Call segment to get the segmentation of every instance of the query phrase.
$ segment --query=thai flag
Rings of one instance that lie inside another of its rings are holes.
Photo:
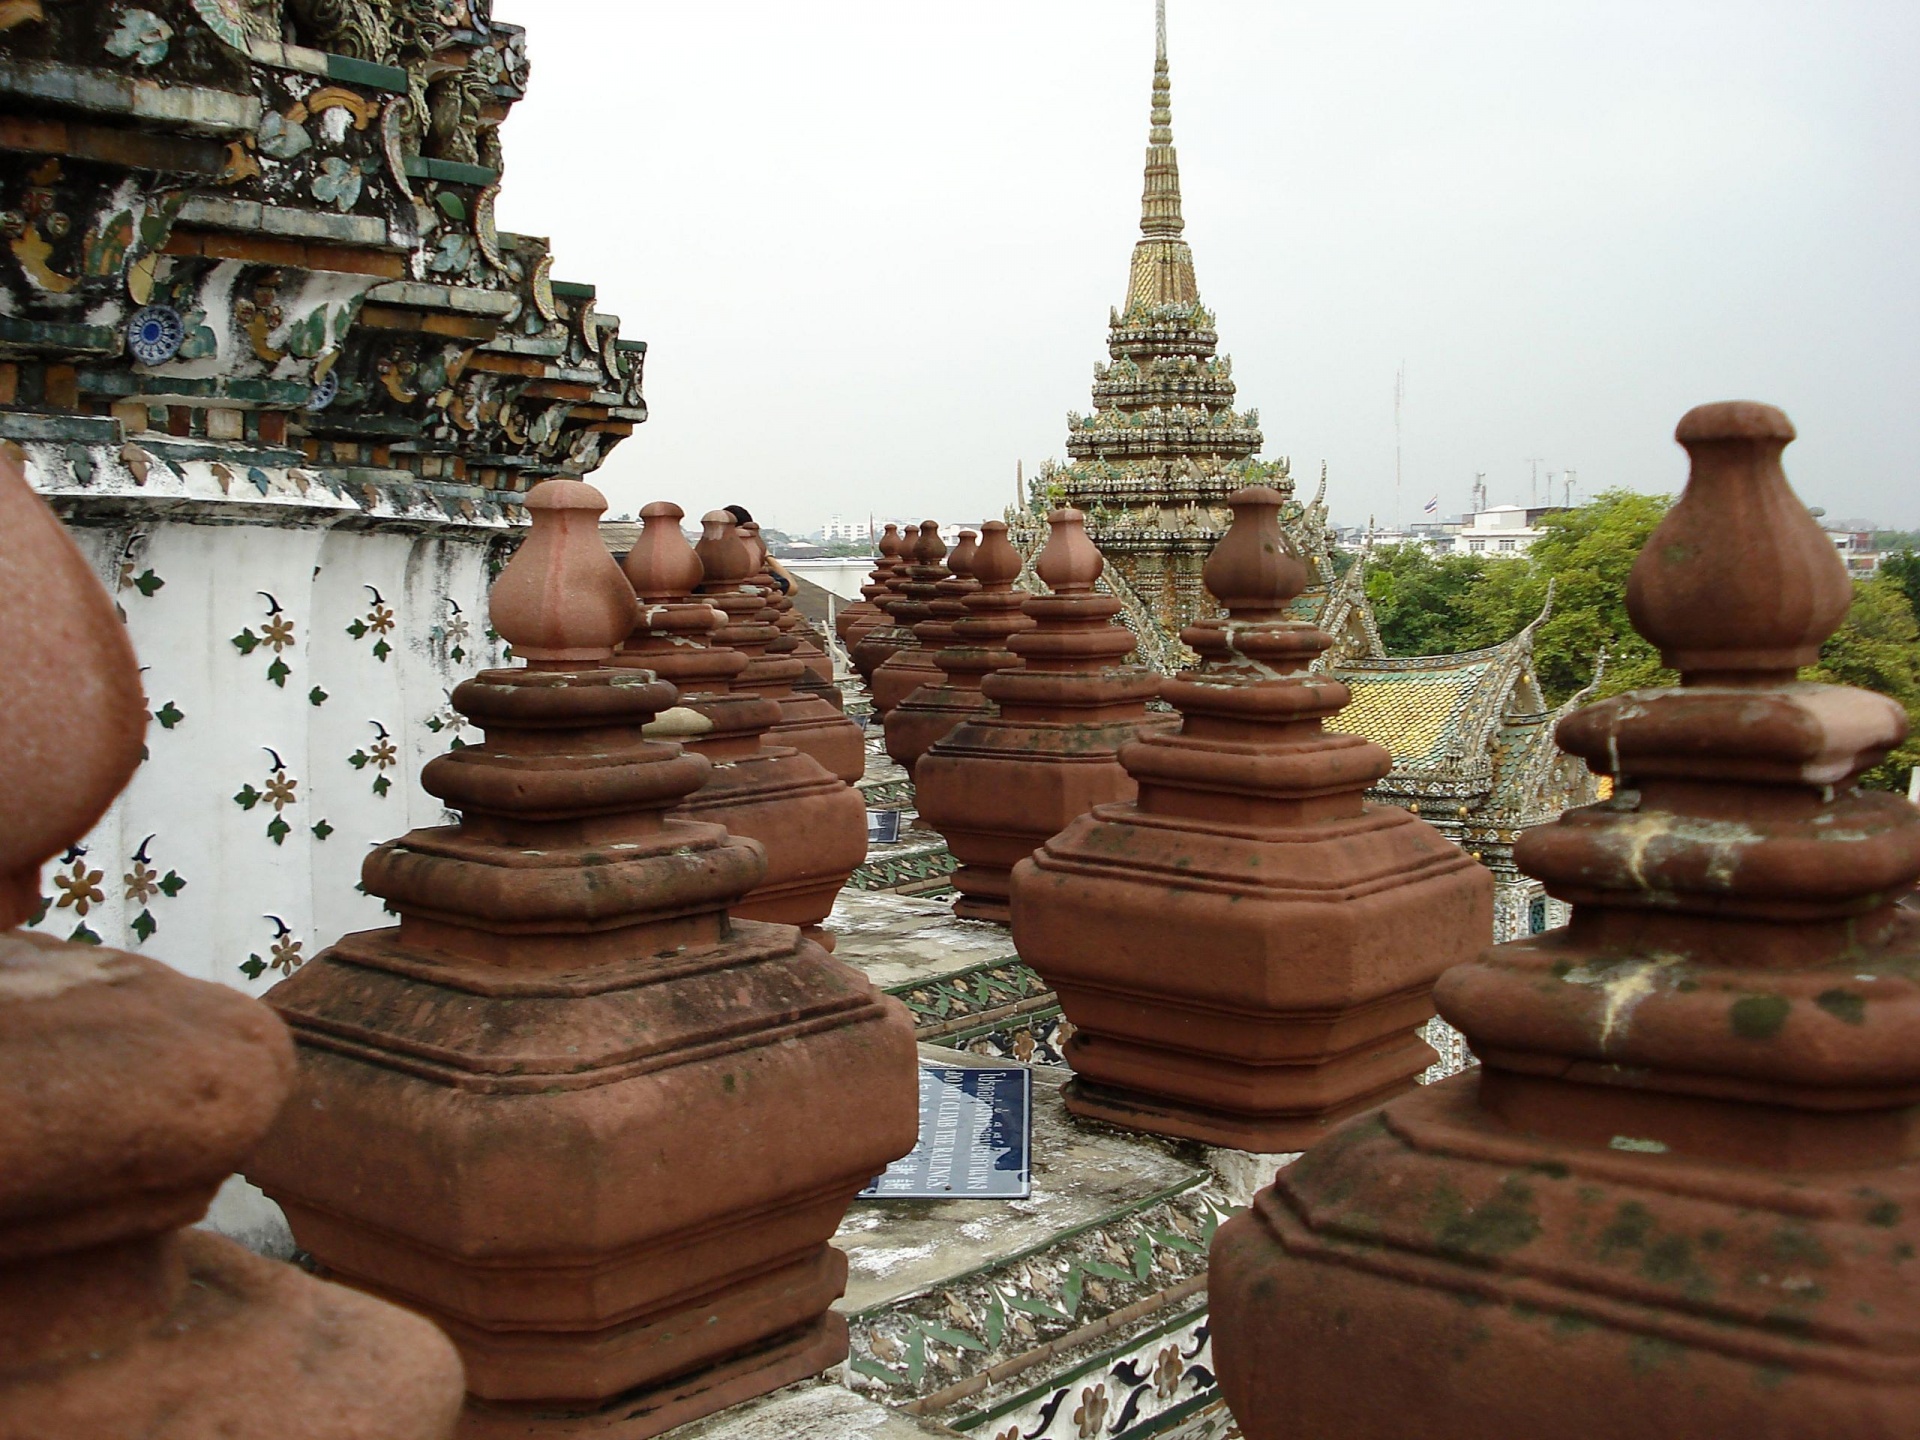
[[[1438,500],[1438,496],[1436,495],[1423,505],[1423,512],[1428,515],[1432,515],[1437,512]]]

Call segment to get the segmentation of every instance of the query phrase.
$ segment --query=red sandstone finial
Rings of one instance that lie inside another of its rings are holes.
[[[1088,594],[1104,569],[1104,559],[1086,532],[1084,512],[1070,507],[1052,511],[1047,518],[1051,533],[1036,562],[1036,574],[1057,594]]]
[[[769,551],[762,537],[759,522],[747,521],[736,524],[736,532],[749,547],[752,557],[753,568],[750,574],[756,574],[764,568]]]
[[[890,522],[886,524],[877,546],[880,557],[890,559],[899,557],[902,552],[901,537],[896,524]]]
[[[139,765],[146,720],[137,659],[109,597],[59,521],[27,484],[17,449],[0,448],[0,645],[0,815],[0,931],[25,923],[38,908],[40,865],[91,829]]]
[[[1004,521],[990,520],[983,524],[981,538],[970,560],[971,573],[986,589],[1004,589],[1018,578],[1022,564],[1020,554],[1007,538],[1008,527]]]
[[[911,559],[916,564],[930,566],[939,565],[947,554],[947,548],[940,537],[938,521],[926,520],[920,524],[918,537],[912,546]]]
[[[946,558],[947,566],[955,577],[974,578],[973,562],[977,552],[977,532],[967,529],[960,532],[959,541]]]
[[[1308,579],[1306,567],[1289,549],[1279,523],[1279,511],[1285,499],[1278,491],[1262,485],[1240,488],[1226,499],[1235,516],[1228,530],[1215,547],[1202,571],[1206,587],[1227,609],[1235,620],[1267,619],[1281,614],[1287,602],[1303,591]]]
[[[1784,413],[1772,406],[1746,401],[1700,405],[1681,419],[1675,437],[1689,452],[1692,470],[1684,493],[1644,546],[1630,574],[1625,603],[1636,629],[1659,648],[1666,664],[1681,671],[1686,683],[1755,684],[1793,678],[1794,671],[1817,660],[1820,645],[1842,622],[1853,596],[1845,568],[1816,521],[1788,485],[1779,457],[1796,433]]]
[[[525,497],[533,529],[491,589],[490,612],[495,629],[513,646],[516,654],[536,669],[588,668],[609,658],[630,633],[638,610],[634,592],[598,535],[597,520],[607,505],[599,490],[581,481],[555,478],[536,485]]]
[[[651,502],[639,511],[644,527],[626,556],[623,568],[636,593],[645,601],[657,602],[689,596],[704,578],[704,567],[679,526],[685,512],[672,502]]]
[[[740,528],[729,511],[721,509],[708,512],[702,517],[703,535],[696,547],[696,554],[704,566],[706,582],[711,585],[734,585],[749,578],[757,571],[758,563],[753,546],[740,533]]]

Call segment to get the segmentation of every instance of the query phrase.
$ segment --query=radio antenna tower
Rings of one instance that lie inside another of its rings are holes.
[[[1395,451],[1395,484],[1393,522],[1396,529],[1400,528],[1403,522],[1401,503],[1402,469],[1402,434],[1401,421],[1404,396],[1404,377],[1405,365],[1403,360],[1397,370],[1394,395]]]

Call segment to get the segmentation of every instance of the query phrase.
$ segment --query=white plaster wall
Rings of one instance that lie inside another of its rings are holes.
[[[91,483],[77,486],[62,447],[30,447],[30,477],[67,509],[69,527],[120,604],[141,663],[150,709],[147,762],[72,859],[48,865],[42,889],[50,903],[35,929],[151,954],[183,972],[258,994],[347,931],[386,923],[382,903],[357,891],[361,859],[372,845],[449,817],[417,783],[421,767],[462,735],[448,706],[450,688],[501,656],[485,625],[489,553],[508,528],[372,509],[362,500],[276,470],[269,497],[252,484],[222,486],[200,461],[150,475],[145,487],[116,483],[112,454],[96,456]],[[232,640],[249,630],[260,641],[245,653]],[[150,888],[173,876],[186,882],[172,893]]]
[[[861,587],[868,582],[875,563],[872,558],[820,558],[795,560],[783,562],[791,571],[850,603],[862,600]]]

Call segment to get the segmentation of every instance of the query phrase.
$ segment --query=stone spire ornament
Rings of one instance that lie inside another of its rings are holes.
[[[738,918],[798,925],[807,937],[831,951],[835,937],[821,927],[843,885],[866,856],[866,816],[863,798],[808,755],[766,739],[781,717],[777,702],[732,689],[732,680],[747,668],[747,658],[711,639],[727,617],[690,596],[703,577],[703,565],[679,528],[683,513],[676,504],[656,502],[641,508],[643,527],[622,567],[642,602],[639,620],[614,665],[652,671],[678,688],[679,704],[649,728],[649,733],[676,740],[713,763],[707,781],[673,813],[684,818],[715,823],[761,844],[768,862],[765,879],[730,909]]]
[[[939,583],[951,574],[944,562],[947,552],[936,521],[925,520],[912,544],[896,595],[883,603],[890,617],[888,625],[867,632],[856,651],[878,715],[883,716],[917,687],[918,677],[906,684],[900,671],[887,672],[887,666],[918,647],[914,626],[933,617],[932,605]]]
[[[1160,678],[1143,667],[1123,663],[1136,647],[1133,636],[1116,621],[1122,602],[1093,590],[1105,562],[1087,535],[1081,512],[1068,508],[1049,514],[1050,534],[1035,567],[1052,594],[1026,597],[1023,608],[1036,627],[1005,642],[1025,665],[987,675],[980,690],[999,710],[964,721],[922,755],[913,772],[921,819],[942,834],[961,867],[955,874],[957,916],[1008,923],[1010,871],[1040,844],[1097,804],[1133,799],[1136,785],[1116,757],[1126,742],[1177,723],[1176,715],[1149,713],[1145,703],[1159,693]]]
[[[486,671],[457,688],[452,702],[484,729],[486,741],[433,759],[421,782],[462,816],[457,824],[416,831],[369,854],[363,883],[400,915],[398,926],[348,936],[269,992],[301,1046],[295,1097],[247,1173],[284,1207],[298,1242],[334,1274],[428,1314],[453,1337],[467,1365],[464,1440],[584,1435],[638,1440],[837,1364],[847,1354],[846,1325],[828,1308],[844,1287],[845,1259],[827,1243],[852,1196],[916,1136],[915,1053],[907,1012],[787,926],[731,919],[728,908],[764,879],[761,846],[673,813],[706,783],[710,760],[643,733],[676,695],[649,671],[612,666],[608,619],[632,604],[633,589],[603,548],[559,586],[540,567],[567,561],[568,515],[589,509],[578,482],[547,481],[528,494],[535,532],[496,584],[493,625],[520,653],[555,648],[573,658]]]
[[[1200,297],[1192,249],[1184,235],[1183,196],[1173,132],[1165,5],[1157,5],[1148,135],[1144,156],[1139,229],[1131,251],[1124,301],[1109,314],[1108,363],[1095,367],[1091,413],[1070,415],[1066,441],[1069,464],[1048,472],[1046,484],[1067,503],[1089,513],[1092,539],[1168,641],[1184,627],[1213,613],[1201,576],[1205,559],[1222,536],[1226,497],[1247,485],[1268,485],[1293,499],[1288,461],[1258,459],[1264,442],[1256,410],[1237,408],[1231,358],[1221,353],[1218,320]],[[1312,533],[1298,511],[1289,524],[1298,538]]]
[[[1692,410],[1676,432],[1693,460],[1688,488],[1640,552],[1626,592],[1633,623],[1681,673],[1681,687],[1624,693],[1576,711],[1558,725],[1558,743],[1615,783],[1611,798],[1523,834],[1515,859],[1574,909],[1568,927],[1495,947],[1442,977],[1435,999],[1483,1064],[1346,1125],[1293,1165],[1215,1237],[1210,1283],[1217,1373],[1249,1440],[1298,1435],[1401,1436],[1414,1412],[1423,1436],[1890,1436],[1911,1434],[1920,1397],[1920,1299],[1908,1272],[1920,1240],[1915,1111],[1920,1075],[1920,915],[1900,904],[1920,875],[1920,810],[1855,782],[1905,736],[1906,714],[1886,696],[1796,679],[1844,617],[1852,589],[1832,546],[1784,480],[1779,454],[1795,432],[1778,409],[1739,401]]]
[[[899,565],[900,539],[897,524],[888,523],[876,545],[876,564],[870,572],[869,582],[861,587],[863,599],[840,612],[836,622],[836,632],[849,653],[868,630],[886,621],[886,615],[877,602],[891,592],[889,582]]]
[[[1156,0],[1156,50],[1152,86],[1149,141],[1146,157],[1140,224],[1141,235],[1132,254],[1126,309],[1193,305],[1199,300],[1192,253],[1182,234],[1184,230],[1178,164],[1171,126],[1171,87],[1167,48],[1165,0]]]
[[[977,548],[964,561],[972,577],[972,587],[959,596],[960,614],[949,621],[950,641],[932,654],[938,673],[912,693],[885,720],[889,755],[911,772],[923,754],[962,721],[994,709],[979,687],[986,675],[1021,664],[1019,657],[1004,647],[1007,638],[1033,628],[1034,622],[1022,612],[1024,596],[1012,588],[1022,569],[1021,557],[1007,537],[1008,524],[998,520],[985,522]]]
[[[797,687],[811,690],[840,709],[839,692],[832,687],[832,666],[824,651],[814,640],[811,630],[797,610],[792,597],[781,590],[770,565],[771,553],[762,536],[758,521],[739,524],[739,532],[753,548],[755,568],[748,583],[761,592],[765,604],[772,612],[768,619],[779,632],[768,648],[769,654],[794,656],[802,661],[803,672],[796,682]]]
[[[631,631],[637,610],[632,590],[610,583],[617,571],[597,533],[598,516],[605,510],[605,500],[593,486],[577,480],[555,479],[535,487],[525,501],[534,527],[491,593],[491,612],[513,627],[512,632],[497,623],[495,629],[515,647],[515,654],[535,669],[569,669],[606,659]]]
[[[782,715],[769,737],[773,743],[790,746],[814,757],[831,775],[852,786],[865,772],[864,738],[858,726],[828,701],[794,688],[806,667],[792,655],[768,653],[780,632],[762,613],[769,608],[760,590],[746,588],[759,567],[758,557],[729,512],[721,508],[702,516],[703,535],[696,550],[706,572],[700,596],[727,616],[727,624],[718,634],[717,641],[746,655],[749,663],[734,683],[736,688],[776,701]]]
[[[936,656],[952,639],[952,622],[966,614],[963,597],[979,587],[971,571],[977,548],[977,532],[966,530],[952,551],[944,557],[946,574],[928,586],[920,585],[919,606],[926,614],[912,623],[913,643],[894,654],[876,670],[871,687],[877,711],[889,719],[901,703],[924,685],[942,679]],[[910,769],[910,763],[895,752],[889,739],[889,755]]]
[[[964,528],[959,531],[958,541],[947,557],[947,563],[953,579],[973,581],[972,564],[977,551],[980,532]],[[941,593],[961,596],[971,593],[975,585],[968,585],[965,589]]]
[[[886,590],[876,598],[876,605],[883,617],[877,625],[866,627],[850,650],[848,660],[870,689],[874,672],[897,650],[909,642],[911,632],[898,623],[894,612],[903,604],[910,603],[906,588],[912,581],[912,568],[916,562],[914,552],[920,543],[922,527],[910,527],[900,536],[894,565],[886,580]]]
[[[1445,968],[1470,958],[1492,938],[1492,876],[1437,831],[1397,807],[1368,805],[1364,791],[1387,774],[1391,758],[1378,744],[1323,729],[1350,699],[1345,684],[1308,668],[1332,640],[1286,612],[1309,578],[1281,535],[1279,492],[1251,486],[1228,497],[1235,520],[1205,565],[1205,582],[1228,614],[1181,632],[1203,663],[1164,682],[1160,695],[1182,713],[1182,725],[1123,745],[1118,760],[1138,785],[1138,800],[1095,805],[1013,868],[1012,931],[1018,953],[1056,991],[1075,1030],[1066,1054],[1076,1076],[1065,1089],[1067,1107],[1087,1118],[1245,1151],[1305,1150],[1335,1121],[1410,1086],[1437,1058],[1417,1031],[1433,1014],[1431,986]]]
[[[293,1064],[287,1032],[265,1006],[223,986],[189,979],[145,956],[55,939],[20,929],[39,909],[40,866],[89,832],[140,763],[146,712],[136,659],[112,603],[55,517],[28,486],[16,451],[0,459],[0,771],[0,1189],[0,1433],[12,1437],[152,1437],[156,1440],[287,1433],[320,1440],[355,1440],[370,1435],[435,1440],[451,1435],[461,1397],[460,1365],[448,1342],[422,1319],[189,1227],[267,1128],[287,1095]]]

